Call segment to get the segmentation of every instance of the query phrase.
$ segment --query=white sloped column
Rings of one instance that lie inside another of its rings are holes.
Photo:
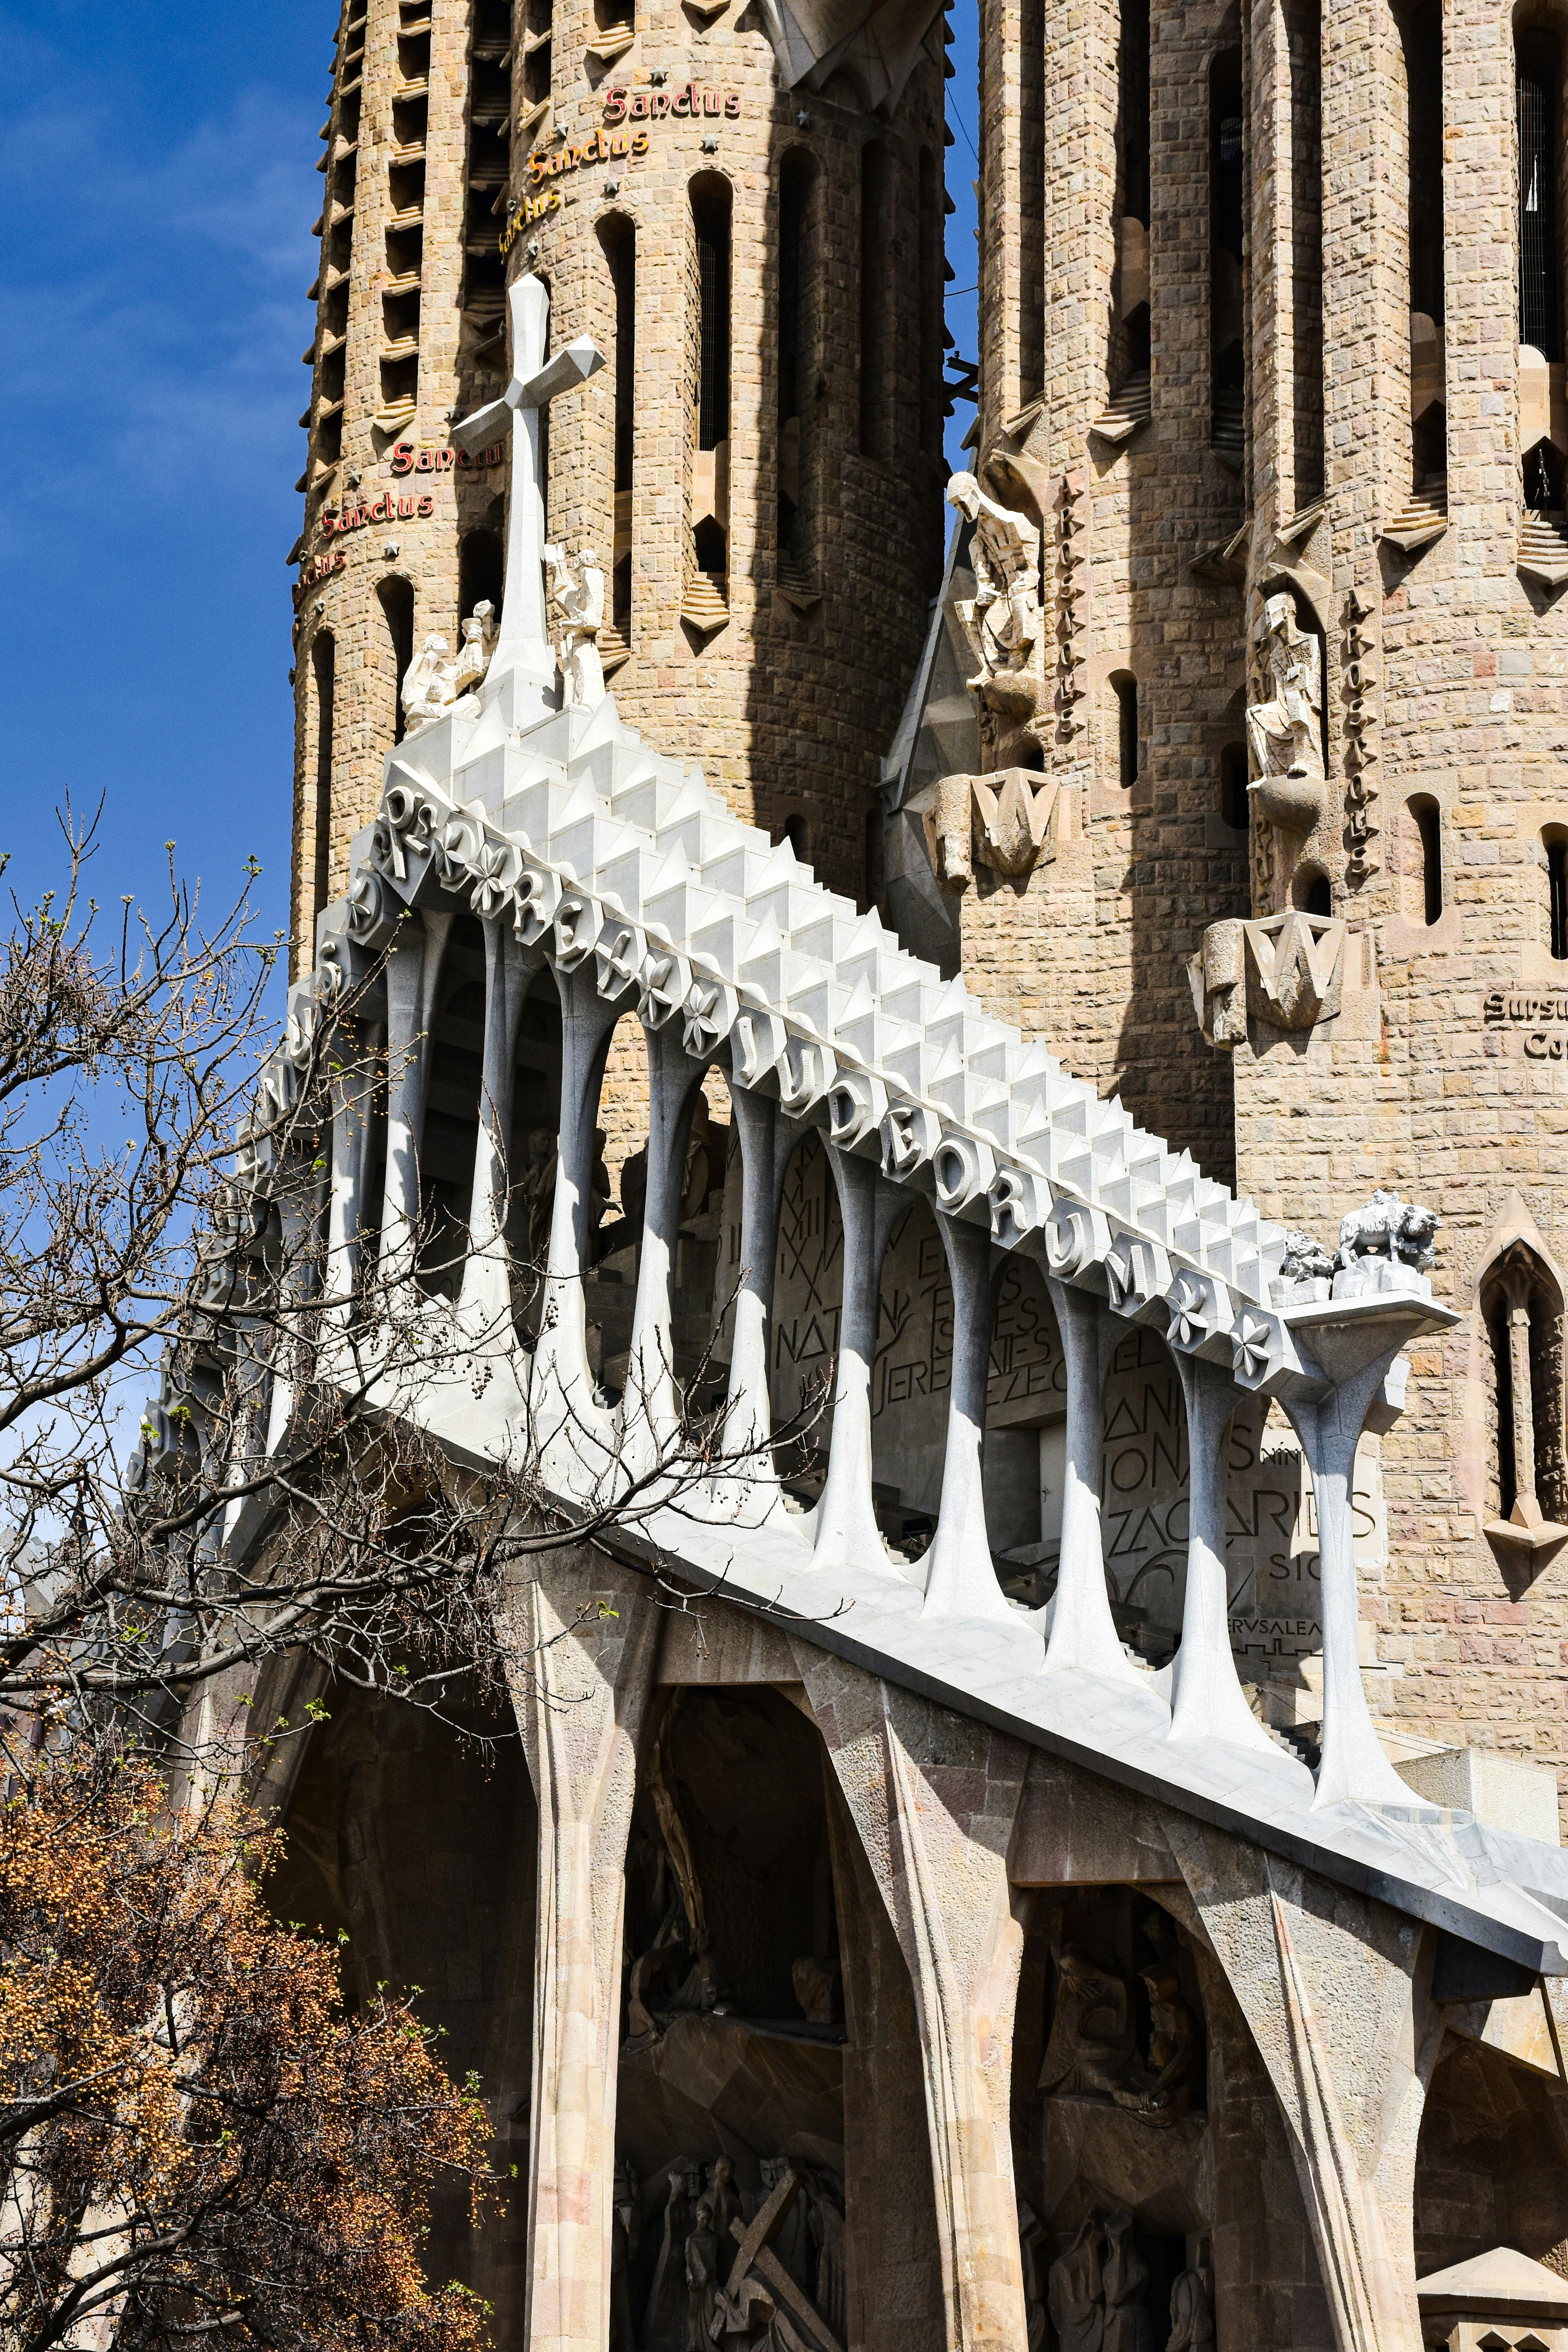
[[[468,1224],[468,1244],[458,1304],[466,1324],[483,1342],[512,1344],[511,1273],[506,1237],[510,1191],[509,1164],[517,1030],[530,975],[509,921],[493,916],[484,919],[486,983],[481,1083]]]
[[[1103,1302],[1068,1281],[1048,1276],[1048,1286],[1062,1340],[1067,1381],[1066,1453],[1060,1561],[1045,1661],[1046,1673],[1081,1670],[1140,1685],[1142,1681],[1125,1655],[1113,1622],[1105,1574],[1100,1506],[1103,1445],[1102,1346]]]
[[[988,1229],[938,1212],[937,1220],[945,1249],[953,1299],[953,1337],[951,1383],[940,1511],[930,1553],[923,1614],[1005,1621],[1029,1642],[1038,1641],[1026,1621],[1010,1608],[996,1581],[986,1527],[982,1463],[992,1324],[990,1270],[991,1243]]]
[[[386,960],[388,1083],[385,1180],[382,1217],[381,1278],[384,1288],[407,1280],[414,1272],[420,1207],[418,1157],[422,1144],[430,1060],[430,1037],[442,961],[453,916],[443,910],[415,915],[398,926]]]
[[[587,1359],[584,1291],[595,1148],[595,1125],[601,1078],[617,1009],[596,993],[592,964],[557,976],[561,999],[563,1060],[555,1182],[540,1326],[530,1386],[531,1423],[541,1472],[547,1483],[579,1496],[596,1484],[614,1438],[612,1419],[595,1400],[595,1379]]]
[[[779,1508],[779,1484],[768,1442],[772,1428],[769,1349],[780,1213],[777,1108],[772,1098],[736,1084],[730,1095],[740,1142],[742,1171],[741,1273],[734,1301],[733,1334],[723,1452],[743,1457],[724,1481],[738,1512],[752,1520]]]
[[[871,1400],[879,1298],[880,1266],[888,1220],[879,1213],[879,1173],[872,1162],[828,1145],[826,1150],[838,1191],[843,1234],[841,1307],[827,1475],[815,1519],[813,1565],[885,1566],[887,1551],[874,1516],[872,1486]]]
[[[1185,1741],[1217,1739],[1253,1748],[1272,1749],[1272,1743],[1245,1701],[1230,1644],[1224,1528],[1226,1489],[1225,1451],[1231,1416],[1241,1393],[1222,1366],[1177,1351],[1173,1356],[1183,1385],[1187,1422],[1189,1466],[1189,1532],[1181,1641],[1173,1668],[1172,1739]]]
[[[339,1030],[330,1084],[331,1116],[325,1274],[325,1319],[329,1326],[346,1331],[353,1314],[353,1293],[359,1268],[359,1237],[364,1219],[364,1183],[374,1094],[374,1070],[362,1035]]]
[[[673,1279],[684,1185],[686,1149],[693,1104],[702,1074],[671,1027],[645,1032],[648,1063],[649,1115],[647,1191],[626,1381],[621,1410],[622,1460],[634,1475],[646,1475],[669,1450],[679,1426],[681,1407],[673,1364]]]
[[[1315,1805],[1349,1801],[1411,1804],[1413,1795],[1381,1748],[1367,1704],[1359,1659],[1359,1589],[1353,1553],[1353,1473],[1355,1454],[1369,1409],[1399,1350],[1399,1340],[1379,1352],[1315,1404],[1285,1401],[1310,1469],[1317,1516],[1323,1639],[1323,1740]]]

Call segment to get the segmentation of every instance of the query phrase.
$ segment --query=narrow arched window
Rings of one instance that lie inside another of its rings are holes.
[[[943,279],[943,246],[941,177],[936,159],[930,149],[921,148],[919,162],[920,313],[920,388],[919,447],[931,456],[941,453],[944,423],[942,385]]]
[[[1135,221],[1147,231],[1150,215],[1150,48],[1151,23],[1149,0],[1121,0],[1119,30],[1117,151],[1119,187],[1118,210],[1121,218]]]
[[[1550,954],[1554,961],[1568,961],[1568,832],[1554,828],[1542,837],[1548,878],[1549,936]]]
[[[1332,912],[1331,887],[1328,876],[1320,868],[1304,865],[1298,867],[1292,882],[1292,900],[1299,910],[1319,918],[1330,918]]]
[[[403,699],[403,682],[414,658],[414,591],[409,582],[395,577],[382,581],[377,591],[390,648],[395,677],[395,742],[402,742],[405,730],[405,717]]]
[[[797,860],[804,864],[807,861],[809,844],[809,829],[805,815],[797,813],[787,817],[783,827],[783,838],[791,847]]]
[[[1299,512],[1324,494],[1323,400],[1321,17],[1320,0],[1284,0],[1290,94],[1290,262],[1288,298],[1290,306],[1293,492]]]
[[[1130,672],[1112,673],[1110,681],[1116,705],[1119,782],[1123,789],[1131,790],[1137,782],[1139,772],[1139,694],[1137,680]]]
[[[1415,833],[1419,862],[1422,916],[1428,928],[1436,924],[1444,911],[1444,881],[1442,865],[1441,815],[1437,802],[1431,795],[1416,795],[1408,803]]]
[[[731,366],[731,194],[728,184],[709,179],[693,186],[693,214],[698,263],[700,317],[698,403],[698,447],[710,451],[728,440],[730,426]]]
[[[1564,1463],[1563,1298],[1557,1282],[1538,1255],[1523,1240],[1515,1240],[1489,1267],[1480,1285],[1480,1306],[1489,1341],[1495,1401],[1496,1444],[1493,1466],[1501,1519],[1515,1526],[1538,1527],[1544,1521],[1561,1524],[1568,1515],[1568,1481]]]
[[[1562,72],[1562,48],[1557,37],[1542,28],[1518,31],[1515,43],[1518,284],[1520,341],[1539,351],[1549,362],[1562,358],[1559,278],[1559,222],[1558,99]]]
[[[310,667],[314,700],[315,759],[313,892],[312,917],[319,914],[329,899],[331,824],[335,667],[335,642],[330,631],[318,631],[311,646]]]
[[[890,456],[892,389],[890,379],[890,306],[894,279],[889,253],[892,236],[891,175],[888,150],[874,140],[862,147],[859,232],[859,446],[863,455],[884,461]]]
[[[494,618],[499,621],[504,593],[504,548],[500,529],[481,527],[463,532],[458,547],[459,620],[471,616],[481,603],[489,603]]]
[[[691,509],[694,568],[713,584],[713,593],[722,597],[728,572],[729,486],[728,451],[731,416],[731,194],[728,181],[710,173],[691,183],[691,202],[697,282],[698,326],[694,393],[695,466]]]
[[[609,215],[599,222],[598,233],[611,283],[614,334],[613,518],[611,564],[611,622],[614,634],[623,645],[630,643],[631,620],[636,380],[636,230],[626,215]]]
[[[781,562],[780,585],[806,584],[814,567],[815,550],[809,500],[813,452],[808,446],[809,404],[805,391],[810,369],[816,275],[814,221],[816,165],[806,151],[793,148],[784,157],[780,172],[778,225],[779,244],[777,366],[777,545]]]
[[[1237,832],[1249,829],[1250,811],[1247,791],[1248,778],[1247,751],[1244,741],[1232,741],[1222,748],[1220,758],[1220,812],[1224,822]]]
[[[1245,225],[1245,162],[1242,58],[1239,49],[1228,49],[1212,61],[1209,87],[1210,172],[1210,439],[1217,455],[1233,471],[1239,470],[1245,450],[1245,344],[1243,292],[1243,257]]]

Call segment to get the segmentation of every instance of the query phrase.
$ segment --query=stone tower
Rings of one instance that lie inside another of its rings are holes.
[[[984,0],[979,489],[1039,553],[1037,630],[982,691],[1014,715],[1006,751],[1035,801],[1021,870],[996,808],[952,772],[996,766],[952,692],[975,658],[963,617],[979,575],[965,534],[939,631],[886,772],[889,872],[901,916],[984,996],[1272,1216],[1333,1245],[1340,1214],[1374,1181],[1441,1213],[1438,1286],[1462,1323],[1415,1356],[1409,1409],[1384,1446],[1382,1500],[1368,1490],[1363,1651],[1389,1730],[1452,1748],[1474,1738],[1562,1768],[1565,1748],[1555,1679],[1568,1631],[1563,1318],[1568,1246],[1568,514],[1563,210],[1563,20],[1492,0],[1274,0],[1248,8],[1104,0],[1068,13],[1029,0]],[[964,836],[946,888],[929,865],[943,824]]]
[[[327,123],[312,384],[296,604],[295,959],[308,965],[314,915],[342,885],[349,839],[374,806],[384,753],[401,733],[400,679],[429,635],[455,646],[462,619],[500,596],[506,450],[460,457],[447,428],[506,384],[505,278],[528,268],[551,288],[551,347],[590,332],[610,361],[590,388],[552,415],[547,520],[553,541],[592,551],[608,578],[601,649],[622,712],[658,744],[700,753],[738,812],[794,844],[835,887],[867,898],[868,796],[912,672],[942,550],[943,25],[934,5],[886,23],[859,0],[795,13],[773,0],[344,0]]]

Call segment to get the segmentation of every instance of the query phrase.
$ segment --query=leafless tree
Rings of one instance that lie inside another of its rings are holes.
[[[652,1463],[605,1482],[604,1500],[583,1511],[549,1492],[523,1415],[512,1454],[463,1472],[398,1404],[435,1380],[488,1381],[518,1348],[513,1324],[479,1332],[432,1309],[453,1244],[426,1228],[410,1252],[332,1248],[330,1234],[331,1120],[371,1117],[389,1078],[362,999],[350,992],[270,1059],[278,1033],[265,1016],[279,947],[256,941],[248,891],[212,924],[170,869],[168,906],[153,919],[124,901],[112,926],[86,893],[95,833],[66,815],[64,890],[16,913],[0,960],[0,1717],[23,1746],[59,1726],[108,1723],[170,1736],[202,1684],[289,1655],[314,1662],[336,1678],[437,1707],[457,1677],[498,1675],[497,1579],[532,1551],[641,1528],[712,1480],[721,1449],[735,1469],[710,1365],[684,1386],[679,1424]],[[159,1394],[137,1412],[150,1376]]]

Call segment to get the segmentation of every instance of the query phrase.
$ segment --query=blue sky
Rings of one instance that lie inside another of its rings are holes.
[[[106,803],[95,886],[103,899],[157,891],[169,837],[182,871],[215,898],[228,895],[248,854],[262,861],[258,906],[268,930],[285,921],[291,757],[287,552],[299,529],[306,347],[321,181],[314,171],[335,20],[331,0],[247,0],[244,8],[178,0],[0,0],[0,407],[7,445],[0,529],[0,643],[7,651],[0,846],[12,852],[9,883],[28,895],[57,878],[53,809],[63,797]],[[973,0],[956,0],[949,253],[955,275],[951,322],[963,356],[973,358]],[[972,418],[967,406],[952,419],[949,454]]]

